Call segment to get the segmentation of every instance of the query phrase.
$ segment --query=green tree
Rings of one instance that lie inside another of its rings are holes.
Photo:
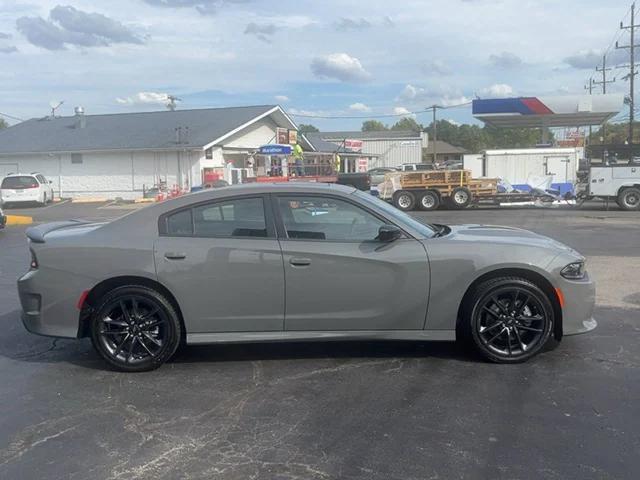
[[[417,122],[414,118],[408,117],[403,117],[391,127],[391,130],[395,130],[400,131],[402,130],[407,131],[407,130],[416,132],[420,132],[423,130],[423,126]]]
[[[8,124],[3,118],[0,118],[0,130],[6,128],[8,128],[9,125]]]
[[[315,132],[319,132],[318,128],[311,124],[300,124],[298,127],[298,132],[302,134],[305,134]]]
[[[381,122],[377,120],[368,120],[363,122],[361,129],[363,132],[370,131],[375,131],[388,130],[388,127]]]

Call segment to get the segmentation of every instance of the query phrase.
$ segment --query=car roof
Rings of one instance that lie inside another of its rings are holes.
[[[23,176],[27,176],[36,177],[34,176],[41,174],[38,172],[33,172],[31,173],[13,173],[7,174],[4,178],[10,177]]]
[[[353,192],[356,188],[332,183],[323,183],[307,181],[291,181],[289,182],[265,183],[252,183],[232,185],[215,189],[215,191],[234,193],[246,192],[265,193],[281,193],[286,192],[301,193],[305,192],[322,193],[340,192],[349,194]]]

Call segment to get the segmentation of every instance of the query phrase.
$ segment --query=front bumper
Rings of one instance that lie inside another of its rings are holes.
[[[595,283],[591,278],[587,272],[584,279],[580,280],[568,280],[561,277],[558,287],[562,293],[564,299],[563,316],[563,335],[573,335],[586,333],[596,328],[597,323],[593,316],[595,307],[596,293],[596,288]]]

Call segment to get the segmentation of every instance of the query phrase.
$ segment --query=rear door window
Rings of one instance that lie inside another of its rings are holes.
[[[2,182],[0,188],[5,189],[11,189],[16,190],[32,188],[36,188],[39,186],[37,181],[35,177],[31,176],[13,176],[11,177],[6,177]]]
[[[217,237],[248,237],[265,238],[269,236],[266,222],[263,198],[241,198],[214,202],[200,205],[171,214],[166,219],[166,234],[174,236]]]

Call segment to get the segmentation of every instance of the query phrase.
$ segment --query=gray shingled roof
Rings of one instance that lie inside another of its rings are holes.
[[[327,141],[322,138],[320,133],[316,132],[306,133],[305,137],[317,152],[328,153],[355,153],[353,150],[345,148],[344,146],[331,142]]]
[[[131,113],[95,115],[85,115],[86,123],[85,128],[75,128],[77,117],[58,117],[51,119],[32,119],[0,131],[0,154],[66,152],[116,150],[149,149],[177,149],[175,127],[188,127],[189,134],[183,134],[180,148],[200,148],[276,107],[275,105],[257,106]]]
[[[319,132],[315,134],[326,140],[351,139],[357,139],[361,140],[370,139],[417,139],[421,138],[421,133],[408,130],[384,130],[380,131],[347,131]]]

